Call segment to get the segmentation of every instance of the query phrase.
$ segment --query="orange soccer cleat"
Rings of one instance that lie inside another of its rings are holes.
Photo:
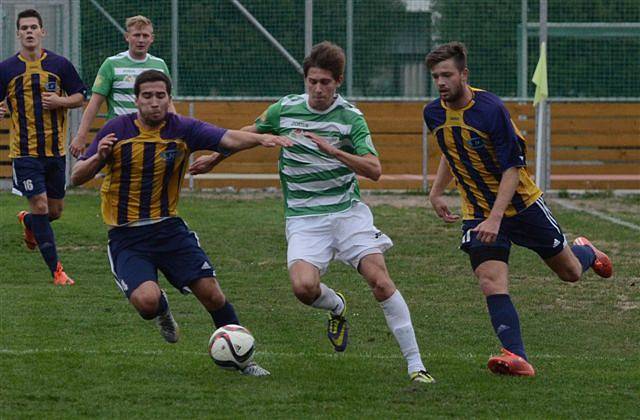
[[[574,245],[584,245],[590,247],[594,251],[596,258],[594,262],[591,266],[595,273],[604,278],[610,278],[613,273],[613,269],[611,259],[604,253],[596,248],[587,238],[583,237],[579,237],[574,240]]]
[[[64,271],[62,264],[58,261],[56,270],[54,274],[54,284],[57,285],[63,286],[68,285],[74,285],[75,281],[70,278]]]
[[[499,356],[494,356],[489,359],[488,364],[488,369],[493,373],[498,374],[516,376],[535,376],[535,371],[532,365],[523,358],[503,348],[501,350],[502,354]]]
[[[25,216],[29,213],[26,211],[20,211],[17,215],[19,223],[23,226],[23,239],[28,249],[33,250],[37,247],[37,242],[33,233],[25,224],[24,221]]]

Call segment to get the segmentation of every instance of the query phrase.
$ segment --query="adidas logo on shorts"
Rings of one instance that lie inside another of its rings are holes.
[[[209,269],[211,269],[212,268],[210,264],[206,261],[204,261],[201,267],[202,270]]]

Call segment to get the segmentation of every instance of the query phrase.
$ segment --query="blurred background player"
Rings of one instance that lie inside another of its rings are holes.
[[[512,375],[535,376],[535,369],[528,363],[521,335],[518,315],[508,293],[508,260],[511,243],[526,247],[537,253],[562,281],[576,282],[590,266],[601,277],[609,278],[612,274],[612,264],[608,257],[597,249],[585,238],[576,238],[573,246],[569,247],[560,227],[543,200],[541,191],[530,178],[526,169],[524,138],[516,127],[502,101],[493,94],[467,85],[469,71],[466,65],[467,51],[462,43],[452,42],[434,49],[426,56],[426,64],[441,95],[424,108],[424,120],[438,142],[442,155],[429,198],[436,213],[447,223],[456,222],[460,217],[450,212],[443,196],[444,189],[454,177],[462,199],[463,231],[461,249],[469,255],[472,268],[485,296],[493,327],[503,346],[502,355],[490,358],[488,366],[492,372]]]
[[[149,18],[139,15],[127,18],[125,23],[126,31],[124,37],[128,45],[128,50],[107,58],[99,69],[91,91],[91,97],[82,117],[77,133],[69,147],[73,156],[79,157],[86,145],[90,128],[101,106],[106,99],[108,108],[107,119],[111,119],[117,116],[137,112],[133,88],[136,76],[147,70],[154,69],[169,75],[168,67],[163,59],[147,53],[154,41],[153,25]],[[168,111],[175,113],[175,109],[171,103]]]
[[[65,193],[65,157],[67,109],[81,106],[86,93],[86,89],[72,63],[65,58],[42,48],[42,41],[46,34],[40,14],[36,10],[28,9],[19,13],[16,21],[17,35],[21,45],[20,51],[0,64],[0,102],[0,119],[8,109],[12,124],[10,146],[10,155],[13,167],[13,193],[27,197],[30,211],[20,211],[18,218],[23,227],[25,244],[30,250],[38,247],[53,276],[54,285],[71,285],[75,282],[67,276],[58,257],[54,234],[50,222],[61,217]]]
[[[336,351],[344,351],[348,341],[347,307],[345,297],[322,283],[320,277],[326,272],[331,261],[337,259],[357,269],[371,287],[374,296],[381,306],[389,328],[394,335],[407,362],[410,379],[415,382],[430,383],[435,382],[422,363],[408,306],[388,274],[383,253],[393,245],[391,240],[374,226],[371,210],[361,201],[356,174],[376,181],[381,175],[381,166],[366,122],[362,113],[336,92],[343,80],[345,57],[342,48],[328,41],[314,46],[303,65],[307,95],[287,95],[271,106],[250,126],[242,128],[252,132],[285,135],[293,141],[295,146],[281,150],[279,167],[286,208],[286,235],[288,243],[288,267],[294,295],[304,304],[329,311],[328,336]],[[190,168],[190,173],[202,173],[210,170],[225,156],[215,154],[199,158]]]
[[[229,324],[240,324],[233,306],[228,302],[219,285],[211,262],[200,246],[196,234],[189,230],[176,211],[180,191],[190,152],[203,149],[214,150],[226,155],[242,149],[261,145],[267,147],[292,144],[285,138],[224,129],[190,118],[183,117],[168,112],[171,96],[171,82],[167,75],[160,71],[148,70],[137,77],[134,88],[138,113],[123,115],[111,120],[99,131],[87,152],[75,165],[71,179],[74,185],[80,185],[93,178],[102,167],[107,168],[101,191],[103,220],[110,226],[108,250],[111,267],[118,286],[144,319],[155,319],[163,337],[170,343],[178,342],[178,326],[170,311],[165,292],[158,287],[157,269],[161,271],[172,285],[183,293],[191,290],[211,316],[216,328]],[[241,371],[246,375],[259,376],[269,375],[268,371],[253,363]]]

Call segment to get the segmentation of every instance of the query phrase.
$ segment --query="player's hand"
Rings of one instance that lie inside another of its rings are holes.
[[[7,113],[7,109],[6,105],[4,101],[0,101],[0,119],[4,118],[5,114]]]
[[[429,199],[436,213],[444,222],[449,223],[453,223],[459,220],[461,216],[451,213],[447,206],[446,201],[442,195],[434,196],[429,195]]]
[[[267,134],[263,134],[265,135],[261,135],[261,139],[260,142],[261,146],[269,148],[278,146],[285,147],[289,147],[294,145],[293,141],[287,137],[283,136],[278,136]]]
[[[199,157],[190,165],[188,169],[188,173],[193,175],[202,174],[209,172],[217,165],[220,161],[216,159],[221,155],[214,151],[211,155],[204,155]]]
[[[492,218],[488,218],[482,222],[471,231],[476,232],[477,239],[484,243],[488,244],[492,243],[496,241],[500,226],[502,220],[497,220]]]
[[[83,153],[85,148],[86,142],[86,136],[78,134],[77,134],[69,145],[69,150],[74,157],[77,158]]]
[[[113,151],[113,147],[117,139],[114,133],[110,133],[101,139],[98,145],[97,155],[99,160],[103,162],[107,160],[111,155]]]
[[[332,156],[336,154],[339,149],[333,146],[321,137],[312,132],[306,131],[302,134],[308,138],[314,143],[318,146],[319,150],[323,152]]]
[[[61,97],[55,93],[51,92],[42,92],[42,104],[43,108],[48,110],[52,110],[60,108],[64,105],[64,101],[62,97]]]

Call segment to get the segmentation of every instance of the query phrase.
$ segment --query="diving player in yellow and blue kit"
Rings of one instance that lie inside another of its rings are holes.
[[[18,218],[23,227],[25,244],[30,250],[38,247],[53,277],[54,285],[71,285],[75,282],[66,274],[58,257],[54,234],[50,222],[61,217],[65,192],[65,157],[67,109],[81,106],[85,97],[86,89],[72,63],[64,57],[42,48],[42,40],[46,34],[40,14],[36,10],[28,9],[19,13],[16,21],[17,35],[21,45],[20,51],[0,64],[0,119],[8,109],[12,123],[10,153],[13,172],[13,193],[27,197],[30,210],[18,212]]]
[[[503,347],[501,355],[489,358],[488,368],[494,373],[523,376],[535,376],[535,370],[528,360],[521,335],[518,315],[508,293],[508,261],[511,242],[535,251],[562,281],[577,282],[583,273],[591,267],[600,277],[609,278],[612,274],[612,264],[608,256],[597,249],[584,237],[578,237],[570,248],[560,227],[542,198],[542,192],[527,174],[524,138],[515,125],[501,100],[495,94],[468,86],[467,51],[460,42],[452,42],[436,48],[427,55],[426,63],[441,96],[424,107],[424,121],[436,138],[442,154],[437,173],[429,198],[438,216],[448,223],[456,222],[460,217],[450,212],[443,197],[444,188],[454,179],[462,199],[463,224],[461,249],[469,255],[472,268],[485,297],[494,330]]]
[[[179,337],[178,326],[171,313],[165,292],[159,288],[157,271],[160,270],[174,287],[184,293],[192,292],[211,315],[216,328],[229,324],[240,324],[234,308],[227,300],[218,283],[213,265],[200,245],[197,237],[177,214],[177,204],[190,153],[199,150],[213,150],[224,155],[259,145],[268,147],[293,145],[291,141],[283,137],[223,129],[192,118],[184,117],[168,112],[171,100],[171,81],[162,71],[147,70],[135,79],[134,90],[138,112],[120,116],[108,121],[98,133],[86,153],[74,167],[71,180],[74,185],[80,185],[91,179],[104,167],[107,173],[101,188],[103,222],[110,226],[108,248],[110,265],[117,285],[144,319],[155,320],[164,339],[171,343],[177,342]],[[270,375],[268,371],[253,363],[241,371],[252,376]]]

